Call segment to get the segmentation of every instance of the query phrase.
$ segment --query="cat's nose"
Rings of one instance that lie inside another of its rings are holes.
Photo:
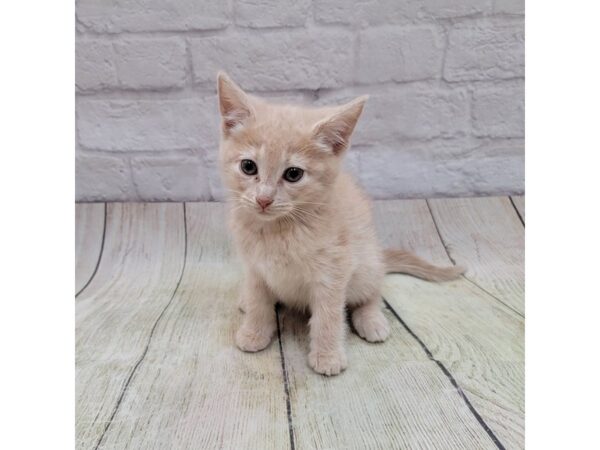
[[[260,207],[264,210],[273,203],[273,198],[264,196],[258,196],[257,198],[256,196],[256,201]]]

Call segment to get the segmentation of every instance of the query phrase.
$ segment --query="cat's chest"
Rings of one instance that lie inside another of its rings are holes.
[[[310,285],[310,272],[304,270],[299,265],[291,264],[284,266],[271,263],[267,263],[259,265],[259,272],[271,290],[277,295],[278,299],[286,303],[298,303],[308,296],[308,288]]]
[[[311,283],[310,255],[306,254],[305,249],[288,240],[282,239],[257,239],[246,247],[246,263],[251,265],[254,270],[264,279],[267,284],[280,300],[296,302],[299,298],[307,296],[307,287]]]

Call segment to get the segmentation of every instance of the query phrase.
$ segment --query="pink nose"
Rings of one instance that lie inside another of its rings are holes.
[[[260,196],[256,198],[256,202],[259,204],[262,209],[263,210],[264,210],[270,205],[273,203],[273,199],[269,197],[264,197]]]

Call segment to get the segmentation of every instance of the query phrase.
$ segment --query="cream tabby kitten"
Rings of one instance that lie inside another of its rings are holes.
[[[344,345],[346,328],[345,311],[349,307],[353,325],[360,336],[370,342],[383,342],[389,334],[389,325],[383,313],[380,290],[385,272],[402,272],[430,280],[450,280],[462,273],[459,267],[437,268],[408,253],[398,250],[382,250],[376,238],[368,198],[348,175],[340,170],[343,157],[349,146],[351,136],[366,100],[362,97],[340,107],[312,108],[273,104],[245,93],[224,74],[218,74],[218,92],[222,124],[220,155],[222,175],[229,194],[231,209],[230,223],[236,246],[244,264],[245,274],[239,305],[245,313],[242,324],[236,335],[237,346],[244,351],[255,352],[268,347],[277,328],[274,305],[279,301],[287,306],[310,311],[310,350],[307,361],[316,372],[335,376],[348,366]]]

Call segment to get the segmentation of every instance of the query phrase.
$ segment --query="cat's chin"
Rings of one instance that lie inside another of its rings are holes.
[[[284,216],[286,214],[272,212],[268,211],[255,211],[255,215],[257,219],[265,222],[269,222],[274,221]]]
[[[245,209],[245,216],[249,219],[267,223],[268,222],[273,222],[281,218],[286,215],[286,213],[269,211],[269,210],[264,211],[257,209]]]

